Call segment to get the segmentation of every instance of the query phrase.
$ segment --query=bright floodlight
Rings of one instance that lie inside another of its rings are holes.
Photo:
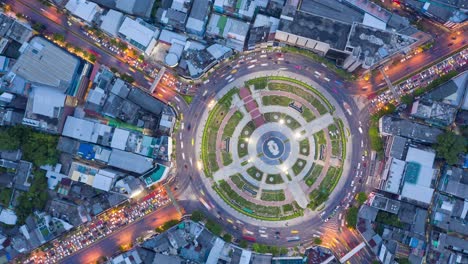
[[[285,120],[284,122],[284,119],[280,119],[279,122],[280,124],[284,124]]]

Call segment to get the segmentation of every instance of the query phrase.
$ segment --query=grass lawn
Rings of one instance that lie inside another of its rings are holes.
[[[262,190],[261,197],[260,199],[266,201],[284,201],[285,199],[285,195],[283,190],[277,190],[279,191],[273,190]]]
[[[292,169],[295,176],[297,176],[304,168],[306,164],[306,161],[302,159],[298,159],[294,165],[293,165]],[[302,163],[302,165],[301,165],[298,163]]]
[[[255,129],[255,126],[253,121],[249,121],[243,129],[242,128],[241,134],[239,138],[238,145],[238,152],[240,159],[248,154],[248,144],[246,141],[247,137],[248,139],[252,133]],[[241,144],[244,144],[244,148],[241,147]],[[246,134],[247,131],[247,136]]]
[[[251,184],[247,181],[246,181],[242,175],[238,173],[239,174],[237,174],[230,176],[231,179],[237,187],[241,190],[243,190],[244,186],[252,190],[257,190],[259,189],[255,186]]]
[[[332,149],[332,155],[336,157],[339,157],[340,155],[340,141],[338,140],[333,140],[331,141]]]
[[[308,156],[310,153],[310,147],[309,140],[306,138],[299,142],[300,152],[302,154],[306,156]],[[303,151],[304,150],[306,151]]]
[[[266,183],[273,184],[279,184],[284,182],[280,174],[268,174],[267,176]]]
[[[296,120],[290,116],[286,114],[277,112],[271,112],[267,113],[264,113],[265,120],[268,122],[280,122],[280,120],[283,120],[285,125],[286,125],[293,130],[297,129],[297,128],[301,127],[300,123]],[[279,119],[275,119],[275,116],[279,117],[277,118]]]
[[[317,164],[314,163],[312,167],[304,178],[305,182],[309,187],[312,186],[320,175],[321,172],[324,166]]]
[[[274,95],[269,95],[271,96],[264,96],[262,97],[262,101],[263,105],[267,106],[268,105],[274,105],[285,106],[287,107],[292,100],[291,99],[287,97]]]
[[[313,95],[307,91],[299,87],[287,84],[281,83],[269,82],[268,86],[270,90],[277,90],[289,92],[295,94],[311,103],[312,106],[322,115],[328,112],[327,108],[323,105],[319,99],[318,99]]]
[[[231,117],[224,128],[223,135],[223,139],[228,137],[232,137],[232,135],[235,129],[243,117],[243,115],[240,111],[236,111]]]
[[[315,137],[316,144],[326,144],[326,140],[324,131],[322,130],[314,134],[314,139]]]
[[[187,105],[190,105],[193,100],[193,96],[184,94],[181,94],[182,98],[186,101]]]
[[[223,165],[226,166],[232,163],[233,162],[232,155],[233,154],[223,151],[222,152],[222,157]]]
[[[281,212],[280,207],[274,206],[264,206],[256,204],[247,200],[242,197],[231,188],[227,182],[221,180],[218,185],[221,191],[229,198],[230,202],[242,210],[248,212],[252,211],[256,215],[267,217],[280,217]]]
[[[260,77],[258,78],[252,79],[245,82],[245,85],[248,86],[253,85],[255,90],[265,89],[267,87],[268,81],[267,77]]]
[[[213,108],[210,112],[204,129],[202,143],[202,156],[203,166],[206,174],[209,178],[212,173],[218,170],[219,166],[216,160],[216,152],[219,151],[216,147],[216,139],[220,124],[229,110],[232,102],[232,96],[239,91],[236,89],[232,89],[222,98],[218,102]]]
[[[294,210],[294,206],[291,204],[285,204],[281,207],[283,208],[283,212],[289,212]]]
[[[303,107],[303,111],[302,115],[307,122],[309,122],[315,119],[316,118],[312,111],[309,108]]]
[[[259,181],[261,181],[263,176],[263,172],[259,170],[254,166],[251,167],[247,169],[247,173],[253,178]],[[257,176],[257,173],[259,173],[259,176]]]

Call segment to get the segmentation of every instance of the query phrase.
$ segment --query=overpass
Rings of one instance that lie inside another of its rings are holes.
[[[361,243],[349,252],[339,260],[341,262],[339,263],[344,263],[350,259],[353,256],[357,253],[363,248],[367,245],[363,242]]]

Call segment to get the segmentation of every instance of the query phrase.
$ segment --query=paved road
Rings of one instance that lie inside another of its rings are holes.
[[[263,54],[257,53],[244,56],[257,61],[254,68],[248,69],[246,64],[240,64],[241,58],[221,64],[219,68],[210,77],[210,82],[200,86],[198,91],[189,107],[183,106],[183,128],[175,136],[177,149],[176,153],[179,171],[176,178],[174,187],[185,192],[177,192],[177,198],[181,200],[181,205],[189,212],[198,209],[212,215],[220,216],[227,231],[237,236],[241,236],[246,230],[254,233],[260,243],[271,243],[283,246],[287,244],[285,237],[291,236],[291,230],[298,230],[301,237],[312,239],[312,235],[327,228],[321,227],[324,223],[320,217],[315,217],[305,223],[293,226],[292,225],[265,229],[270,239],[260,238],[259,233],[259,226],[245,222],[235,222],[236,217],[217,204],[205,188],[197,169],[197,162],[198,158],[195,154],[195,149],[192,143],[195,138],[202,112],[217,93],[228,83],[226,77],[231,74],[235,79],[254,72],[282,69],[285,71],[298,72],[297,65],[303,65],[299,73],[309,77],[329,91],[340,104],[344,102],[348,103],[355,114],[351,116],[347,115],[353,139],[353,146],[350,163],[355,165],[360,161],[363,150],[361,148],[361,140],[364,147],[368,148],[367,138],[358,133],[359,120],[368,116],[366,111],[360,112],[350,94],[357,91],[345,88],[345,84],[339,86],[339,78],[325,67],[320,64],[295,54],[284,54],[284,61],[279,61],[275,65],[269,57],[276,56],[276,53]],[[325,219],[336,206],[340,205],[347,193],[351,191],[350,182],[354,179],[350,177],[339,195],[328,201],[324,216]],[[358,244],[363,240],[356,236],[342,236],[348,238],[351,244]],[[202,198],[215,208],[209,211],[197,201]],[[280,239],[274,240],[275,232],[280,232]],[[344,241],[336,244],[339,248],[346,243]],[[356,172],[353,167],[349,172],[354,176]],[[320,77],[315,77],[315,71],[320,72]],[[239,68],[232,68],[239,64]],[[338,235],[335,239],[341,239]],[[233,221],[229,224],[228,219]],[[361,263],[357,261],[351,263]]]
[[[59,12],[53,7],[45,7],[40,1],[34,0],[4,0],[5,3],[11,6],[11,10],[17,13],[27,16],[30,21],[38,22],[46,26],[46,32],[51,34],[56,33],[61,34],[65,36],[65,42],[69,43],[84,50],[92,50],[98,54],[97,62],[108,66],[117,68],[120,73],[126,73],[130,74],[135,78],[135,82],[141,87],[148,89],[150,85],[144,75],[140,72],[136,71],[132,71],[130,66],[126,64],[107,49],[96,44],[92,39],[85,35],[81,29],[79,24],[73,22],[71,27],[67,23],[67,19],[65,15]]]
[[[169,220],[174,219],[178,219],[181,217],[178,213],[174,205],[171,204],[163,208],[159,209],[143,218],[124,227],[116,232],[80,251],[62,260],[61,263],[72,264],[82,264],[95,263],[100,256],[110,256],[119,251],[119,247],[134,242],[137,238],[148,234],[148,231],[152,231],[157,227]]]

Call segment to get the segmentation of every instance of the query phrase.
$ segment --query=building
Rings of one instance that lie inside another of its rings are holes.
[[[92,2],[85,0],[69,0],[65,6],[65,7],[72,15],[76,17],[80,20],[89,25],[90,25],[96,21],[100,12],[100,7],[96,4]]]
[[[28,102],[25,111],[24,117],[22,121],[22,124],[34,127],[34,128],[51,133],[60,133],[64,122],[64,114],[66,95],[61,91],[54,87],[51,87],[39,85],[35,85],[31,87],[31,91],[28,97]]]
[[[113,188],[114,184],[117,179],[118,175],[116,172],[106,169],[101,169],[87,165],[83,163],[77,162],[73,162],[68,175],[71,180],[76,182],[80,182],[93,187],[94,188],[107,192]]]
[[[269,1],[265,0],[255,0],[251,1],[245,0],[236,0],[232,1],[226,0],[215,0],[213,8],[216,12],[223,14],[227,14],[231,16],[239,18],[250,22],[254,16],[256,11],[259,9],[266,9]]]
[[[442,174],[441,179],[439,183],[438,190],[451,196],[455,196],[468,201],[468,172],[460,168],[454,167],[448,167]]]
[[[68,116],[62,134],[64,136],[65,136],[83,141],[100,144],[105,146],[109,146],[111,141],[112,133],[112,127],[99,123],[71,116]]]
[[[185,35],[177,33],[165,29],[163,29],[159,38],[160,43],[170,46],[168,51],[164,59],[165,64],[170,67],[176,67],[182,57],[182,54],[187,44],[187,38]]]
[[[157,42],[160,31],[155,27],[138,18],[137,19],[133,19],[129,17],[125,17],[118,31],[118,36],[124,40],[137,49],[148,55],[152,52]]]
[[[254,22],[249,32],[248,42],[247,45],[248,49],[253,49],[260,46],[261,47],[265,45],[271,45],[274,40],[276,31],[279,25],[279,19],[272,16],[268,16],[261,14],[257,14]]]
[[[162,181],[167,177],[169,170],[169,168],[165,166],[160,164],[156,164],[155,168],[143,175],[142,175],[141,179],[143,180],[146,185],[146,187],[149,187],[157,183]]]
[[[289,8],[285,8],[281,16],[281,19],[275,36],[276,40],[283,42],[289,45],[307,49],[324,56],[334,59],[348,71],[354,71],[357,67],[361,66],[366,69],[374,67],[397,53],[406,51],[417,39],[390,31],[383,29],[354,22],[348,23],[325,17],[297,10],[291,12]]]
[[[113,149],[109,159],[108,165],[116,168],[135,173],[140,175],[148,171],[153,168],[153,159],[136,154],[116,149]]]
[[[387,115],[382,117],[379,121],[379,131],[382,136],[391,136],[391,135],[403,137],[415,142],[423,143],[428,144],[434,144],[437,140],[437,136],[443,133],[443,131],[437,128],[424,125],[404,119],[397,117]]]
[[[27,24],[6,15],[2,12],[0,12],[0,53],[4,54],[3,53],[7,46],[8,42],[13,41],[19,43],[20,45],[29,40],[32,35],[32,31],[31,27]]]
[[[186,32],[194,35],[200,38],[204,36],[206,24],[208,19],[209,12],[211,8],[211,0],[193,0],[192,7],[186,25]]]
[[[224,15],[220,15],[212,12],[206,31],[207,35],[213,38],[219,38],[218,42],[228,47],[243,52],[249,29],[249,24],[246,22],[228,17]]]
[[[140,17],[147,19],[151,18],[151,13],[153,6],[155,2],[151,0],[140,0],[136,1],[122,0],[88,0],[94,2],[101,6],[105,7],[109,9],[114,9],[133,16]]]
[[[466,72],[461,73],[450,80],[442,84],[433,90],[427,93],[422,96],[423,100],[434,102],[439,102],[450,105],[457,108],[461,108],[463,110],[468,110],[468,71],[464,71]]]
[[[116,11],[112,9],[109,9],[109,10],[101,15],[100,20],[100,26],[99,24],[100,29],[112,37],[117,37],[118,31],[123,21],[124,17],[124,15],[120,12]]]
[[[40,37],[35,37],[27,44],[25,44],[21,50],[21,55],[12,68],[7,77],[8,82],[14,82],[15,77],[20,77],[28,82],[35,84],[39,84],[56,88],[62,92],[72,96],[75,95],[81,82],[80,78],[83,70],[83,66],[80,60],[52,43]]]
[[[465,1],[437,0],[425,1],[409,0],[404,2],[406,6],[407,6],[420,13],[442,24],[446,27],[452,29],[456,29],[461,27],[467,24],[468,16],[468,5]]]
[[[158,8],[156,15],[157,22],[172,30],[181,30],[181,31],[185,30],[185,26],[187,19],[187,13],[182,12],[171,8]]]
[[[458,111],[456,107],[451,105],[439,102],[433,102],[422,100],[418,100],[413,103],[411,111],[411,116],[416,118],[421,119],[430,124],[445,127],[453,123],[455,120],[456,115]]]

